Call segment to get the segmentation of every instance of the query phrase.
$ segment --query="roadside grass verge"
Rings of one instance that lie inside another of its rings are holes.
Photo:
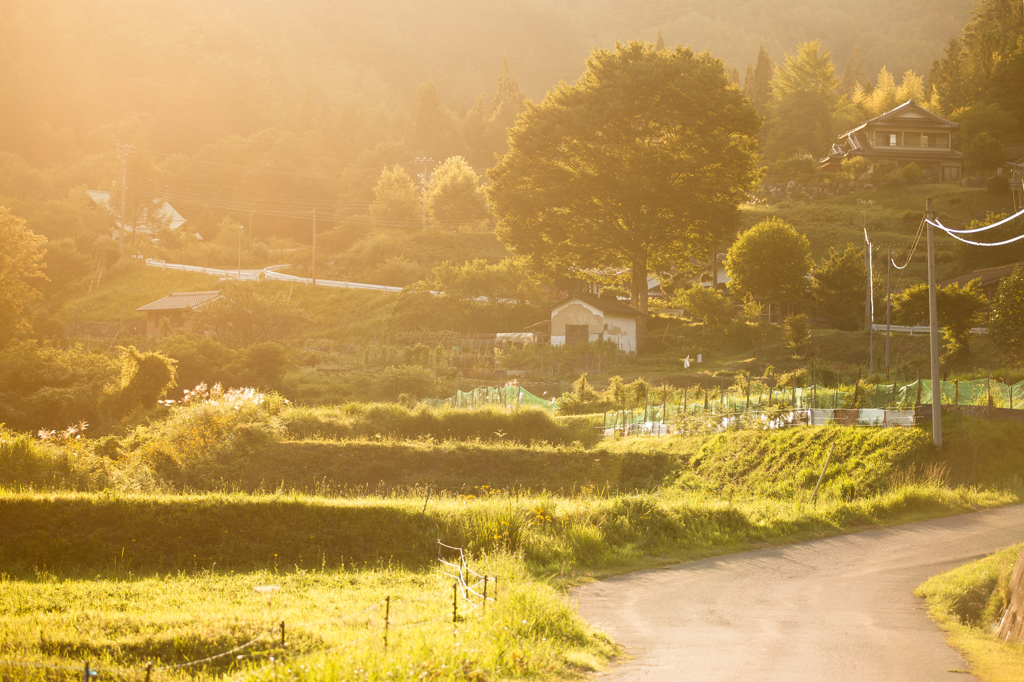
[[[981,559],[928,579],[914,593],[927,600],[930,615],[948,635],[948,642],[961,652],[971,665],[971,672],[986,682],[1018,682],[1024,679],[1024,645],[1004,642],[992,633],[1007,602],[1009,579],[1014,563],[1023,545],[1016,545]]]

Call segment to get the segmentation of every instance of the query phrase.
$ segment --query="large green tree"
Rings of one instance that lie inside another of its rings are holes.
[[[706,262],[713,246],[729,229],[737,207],[756,176],[755,136],[759,128],[758,116],[736,88],[731,87],[721,61],[688,49],[658,50],[647,42],[630,42],[609,50],[595,50],[587,60],[587,70],[574,85],[562,83],[539,104],[529,104],[510,135],[510,150],[489,173],[492,183],[489,192],[500,238],[510,249],[548,271],[584,273],[591,269],[628,269],[631,274],[631,303],[643,314],[647,312],[647,273],[697,258]]]
[[[842,255],[834,247],[830,247],[828,257],[822,259],[820,265],[812,273],[811,291],[815,310],[818,316],[837,329],[848,331],[855,331],[861,327],[863,319],[863,303],[866,295],[867,279],[867,271],[864,261],[864,249],[848,243]]]
[[[786,55],[783,64],[776,67],[772,81],[771,122],[766,148],[770,158],[780,155],[787,156],[800,152],[810,153],[817,158],[827,153],[834,136],[833,119],[840,106],[839,83],[829,53],[818,40],[799,44],[796,55]]]
[[[447,159],[434,170],[429,188],[426,194],[426,208],[432,223],[442,225],[471,225],[485,221],[489,216],[486,197],[479,183],[479,177],[462,156],[455,156]]]
[[[370,214],[376,224],[403,229],[420,226],[421,222],[421,201],[420,192],[402,165],[394,165],[391,169],[383,168],[374,189],[374,200],[370,205]]]
[[[962,287],[955,284],[936,289],[936,299],[938,323],[946,343],[945,360],[955,362],[963,359],[970,353],[969,340],[970,328],[982,322],[988,303],[981,290],[979,280],[972,280]],[[898,324],[915,325],[929,318],[929,303],[928,284],[922,283],[908,288],[892,297],[893,318]]]
[[[1006,351],[1019,359],[1024,358],[1024,268],[1018,265],[1010,276],[1000,282],[995,300],[991,303],[991,313],[989,321],[989,329],[993,339]]]
[[[0,206],[0,321],[0,348],[16,336],[28,330],[27,309],[29,301],[40,294],[29,282],[34,278],[45,279],[39,264],[45,252],[42,247],[46,239],[27,230],[24,220],[11,214],[6,207]]]
[[[1024,4],[1016,0],[975,0],[971,18],[964,28],[960,37],[949,40],[944,58],[935,60],[929,73],[929,82],[935,89],[943,112],[948,115],[961,108],[984,104],[994,104],[1012,116],[1018,125],[1017,134],[1024,132],[1024,59]]]
[[[739,235],[727,254],[725,266],[730,279],[729,289],[741,297],[749,296],[767,299],[785,306],[795,303],[806,294],[812,264],[809,240],[789,224],[777,218],[768,218]]]

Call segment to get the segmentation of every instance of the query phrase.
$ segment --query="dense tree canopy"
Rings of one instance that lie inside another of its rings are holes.
[[[816,313],[830,325],[840,330],[853,331],[859,329],[864,318],[863,309],[867,285],[867,271],[864,261],[864,249],[849,243],[841,255],[833,246],[829,248],[828,257],[821,260],[821,264],[812,273],[811,291]]]
[[[433,224],[448,226],[471,225],[485,221],[489,216],[486,197],[479,183],[479,177],[462,156],[455,156],[447,159],[435,169],[426,196],[427,211]]]
[[[755,136],[759,128],[758,115],[730,83],[720,60],[685,49],[658,51],[649,43],[631,42],[611,50],[595,50],[587,62],[587,71],[574,85],[561,84],[539,104],[530,104],[510,134],[510,150],[489,173],[492,183],[489,193],[498,223],[498,236],[510,249],[550,271],[584,273],[589,269],[625,269],[631,272],[633,305],[647,313],[647,273],[695,258],[706,260],[712,246],[728,229],[737,206],[755,177]]]
[[[833,119],[839,107],[840,97],[837,89],[839,84],[829,53],[818,40],[799,44],[796,55],[786,55],[783,64],[776,67],[771,86],[772,97],[770,108],[772,120],[766,150],[769,157],[796,152],[810,153],[816,158],[823,156],[831,144],[835,133]]]
[[[382,170],[374,190],[374,200],[370,207],[370,213],[375,223],[400,229],[419,225],[421,221],[422,202],[419,190],[403,167],[397,165]]]
[[[807,278],[812,266],[809,240],[789,224],[779,218],[769,218],[740,234],[728,252],[725,262],[726,270],[730,278],[729,289],[741,297],[749,296],[766,299],[785,305],[796,302],[806,294],[808,283]]]
[[[989,330],[994,340],[1006,351],[1018,359],[1024,359],[1024,270],[1019,264],[1010,276],[1005,278],[1000,282],[995,300],[991,304],[991,313],[989,321]]]
[[[26,229],[24,220],[10,214],[7,208],[0,206],[0,321],[0,347],[28,329],[26,308],[31,298],[40,294],[29,282],[34,278],[46,279],[39,265],[44,254],[42,246],[46,239]]]
[[[962,359],[969,354],[969,340],[970,328],[981,323],[989,303],[982,293],[978,280],[973,280],[963,287],[953,284],[936,290],[938,325],[942,330],[946,345],[945,359],[954,361]],[[929,318],[929,304],[928,285],[923,283],[908,288],[892,297],[893,318],[899,324],[913,325]]]

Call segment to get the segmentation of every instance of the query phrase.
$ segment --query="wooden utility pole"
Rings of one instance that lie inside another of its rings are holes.
[[[941,451],[942,443],[941,403],[937,306],[934,231],[932,224],[934,217],[932,200],[930,196],[926,201],[926,210],[928,265],[929,309],[932,410],[933,442],[937,450]]]
[[[126,196],[127,174],[126,169],[128,156],[134,149],[134,145],[118,143],[117,148],[119,157],[122,161],[121,209],[120,211],[119,244],[120,254],[119,267],[124,267],[124,235],[126,220]]]

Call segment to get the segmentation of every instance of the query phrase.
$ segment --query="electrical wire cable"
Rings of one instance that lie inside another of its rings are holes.
[[[995,223],[986,226],[970,229],[959,230],[945,226],[937,219],[932,221],[926,220],[927,223],[946,232],[952,236],[954,234],[970,234],[982,232],[995,228],[1024,216],[1024,208],[1022,210],[1014,214]],[[968,244],[973,242],[964,242]]]

